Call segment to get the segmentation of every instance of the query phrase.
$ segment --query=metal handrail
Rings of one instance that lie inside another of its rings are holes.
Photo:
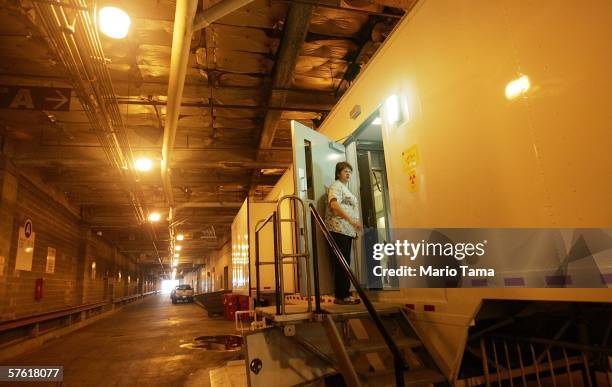
[[[256,233],[257,233],[268,223],[272,220],[275,214],[273,211],[272,215],[271,213],[267,218],[260,220],[256,223],[255,232]]]
[[[143,293],[139,293],[141,294],[135,294],[126,296],[119,298],[113,299],[112,302],[114,303],[118,303],[136,298],[144,297],[147,294]]]
[[[0,322],[0,332],[18,328],[42,322],[64,317],[73,314],[97,308],[108,305],[109,301],[103,301],[101,302],[79,305],[48,312],[46,312],[34,315],[22,317],[16,319]]]
[[[306,239],[302,250],[300,237],[308,235],[307,214],[306,206],[301,198],[295,195],[285,195],[278,199],[276,212],[277,216],[275,220],[276,224],[276,228],[275,243],[276,247],[275,258],[277,260],[278,272],[278,280],[280,284],[280,290],[282,293],[280,299],[280,306],[281,314],[286,314],[283,280],[284,273],[284,259],[287,258],[304,258],[306,270],[306,284],[307,306],[307,311],[312,313],[312,291],[310,271],[310,255],[308,243]],[[296,238],[295,249],[295,253],[283,253],[282,232],[282,222],[291,222],[295,224]],[[281,207],[284,200],[288,200],[294,206],[295,218],[287,218],[283,219],[281,216]],[[300,208],[301,206],[303,232],[299,232],[300,225],[299,220]],[[299,263],[299,259],[295,260]]]
[[[274,256],[275,284],[276,304],[276,314],[281,314],[281,301],[280,292],[281,287],[279,279],[279,269],[278,250],[276,246],[277,234],[276,219],[277,213],[275,210],[270,216],[257,222],[255,229],[255,258],[256,280],[256,295],[255,306],[258,306],[261,299],[260,270],[259,237],[259,233],[268,223],[272,222],[273,230]]]
[[[337,261],[355,288],[375,325],[393,356],[394,362],[396,385],[400,387],[404,387],[404,371],[408,369],[407,365],[399,349],[393,340],[390,334],[384,325],[378,313],[367,296],[343,255],[313,203],[310,203],[309,206],[311,210],[312,217],[319,227],[330,247]]]
[[[111,301],[106,300],[92,303],[77,305],[52,311],[17,318],[12,320],[0,321],[0,332],[18,328],[64,317],[85,311],[99,308],[105,306],[110,305]],[[153,293],[157,293],[157,291],[149,292],[126,297],[122,299],[113,300],[112,302],[120,302],[120,301],[128,298],[143,297]]]

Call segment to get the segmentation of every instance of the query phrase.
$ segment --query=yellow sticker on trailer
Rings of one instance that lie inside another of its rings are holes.
[[[419,155],[418,148],[416,144],[415,144],[410,147],[404,151],[402,153],[403,166],[405,170],[413,169],[417,167],[419,163]]]
[[[408,177],[409,185],[408,187],[410,192],[417,192],[418,190],[418,178],[416,168],[413,168],[408,171]]]

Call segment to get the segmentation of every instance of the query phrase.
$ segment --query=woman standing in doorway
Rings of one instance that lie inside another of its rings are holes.
[[[329,188],[328,191],[325,223],[346,261],[350,266],[352,240],[357,237],[357,233],[363,228],[359,220],[359,213],[357,205],[357,199],[353,193],[349,190],[348,185],[353,169],[349,163],[345,162],[340,162],[336,164],[335,173],[335,180]],[[340,266],[336,259],[332,259],[334,269],[335,291],[335,303],[340,304],[351,304],[360,303],[350,295],[350,281]]]

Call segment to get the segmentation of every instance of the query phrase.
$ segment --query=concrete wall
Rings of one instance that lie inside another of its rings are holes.
[[[191,285],[195,293],[200,293],[205,292],[204,283],[203,279],[206,271],[202,267],[198,267],[188,272],[183,275],[183,279],[181,281],[182,284],[187,284]]]
[[[228,266],[228,275],[227,284],[229,285],[227,289],[232,289],[232,268],[231,264],[232,260],[232,245],[231,240],[228,240],[220,249],[212,252],[209,257],[208,263],[205,267],[203,275],[204,279],[210,278],[210,282],[208,284],[208,291],[216,291],[224,289],[224,267]]]
[[[0,321],[42,313],[77,305],[138,293],[144,280],[135,262],[120,254],[101,238],[91,233],[88,226],[80,220],[75,209],[68,206],[37,179],[20,174],[5,158],[0,165],[0,258],[0,291]],[[31,270],[15,270],[20,229],[27,218],[32,221],[35,240],[33,251]],[[55,250],[55,266],[52,272],[47,269],[47,259],[51,248]],[[42,298],[35,301],[35,286],[37,278],[43,280]],[[122,271],[122,279],[118,279],[118,271]],[[95,261],[95,274],[92,266]]]

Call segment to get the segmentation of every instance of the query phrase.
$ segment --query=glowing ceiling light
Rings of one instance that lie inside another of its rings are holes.
[[[182,246],[175,246],[175,250],[177,251],[181,251],[182,250]]]
[[[179,253],[175,253],[174,256],[174,258],[179,258],[180,254]]]
[[[140,171],[147,172],[151,170],[153,165],[152,161],[149,159],[145,157],[140,157],[142,158],[137,159],[135,163],[135,165],[136,169]]]
[[[376,117],[372,122],[373,125],[381,125],[382,121],[380,117]]]
[[[505,89],[505,94],[506,98],[510,100],[515,98],[525,93],[530,87],[530,82],[528,77],[524,75],[508,83]]]
[[[152,222],[156,222],[160,220],[161,219],[161,215],[159,213],[155,212],[154,212],[150,214],[148,219]]]
[[[109,37],[116,39],[121,39],[126,37],[128,33],[131,22],[129,15],[124,11],[118,8],[112,7],[103,7],[98,14],[99,20],[98,20],[100,31]]]
[[[400,118],[400,106],[399,99],[397,95],[392,95],[386,99],[385,104],[385,114],[388,124],[394,124],[398,122]]]
[[[184,240],[184,235],[182,234],[178,234],[176,238],[179,242],[180,241]]]

